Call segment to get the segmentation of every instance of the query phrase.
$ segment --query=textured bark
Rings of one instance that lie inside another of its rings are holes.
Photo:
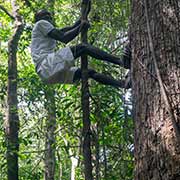
[[[46,129],[46,137],[45,150],[46,148],[45,157],[45,180],[54,180],[55,170],[55,162],[56,164],[55,157],[55,144],[56,140],[55,138],[56,120],[56,109],[55,104],[54,91],[52,88],[48,87],[48,88],[45,93],[46,93],[46,108],[47,112]]]
[[[48,87],[45,91],[46,104],[45,107],[47,111],[46,128],[46,135],[45,150],[46,148],[45,157],[45,162],[44,160],[45,166],[45,180],[54,180],[55,176],[55,167],[56,163],[55,152],[56,146],[55,148],[56,139],[55,135],[56,125],[56,112],[55,99],[54,95],[55,93],[53,87]],[[54,15],[54,5],[55,1],[53,0],[48,0],[47,3],[47,5],[50,10],[52,14],[53,17]]]
[[[176,180],[180,179],[180,146],[178,137],[180,122],[180,0],[153,0],[155,1],[146,0],[150,27],[150,31],[152,38],[152,43],[155,51],[154,53],[162,81],[165,88],[173,115],[176,121],[176,125],[178,132],[175,132],[171,115],[165,103],[163,94],[158,81],[153,57],[152,48],[150,48],[150,40],[148,36],[147,19],[145,15],[145,1],[132,0],[131,36],[130,36],[133,54],[132,71],[132,86],[134,101],[135,139],[135,180]]]
[[[19,123],[18,110],[17,89],[17,55],[16,57],[18,44],[21,35],[23,31],[23,27],[22,20],[18,13],[18,9],[15,0],[12,1],[13,13],[14,18],[15,16],[14,28],[14,32],[11,39],[9,40],[8,45],[8,75],[7,104],[7,118],[5,126],[7,142],[7,152],[6,156],[7,160],[8,178],[8,180],[18,180],[18,158],[19,144],[18,139]]]
[[[84,166],[85,180],[93,180],[92,170],[91,149],[91,135],[90,124],[91,126],[90,119],[89,98],[88,78],[88,64],[87,55],[83,55],[81,58],[82,79],[82,98],[81,96],[83,115],[83,148]],[[87,7],[89,3],[89,0],[83,0],[82,3],[82,18],[85,20],[87,20]],[[87,30],[83,30],[81,34],[82,41],[83,43],[87,43]]]

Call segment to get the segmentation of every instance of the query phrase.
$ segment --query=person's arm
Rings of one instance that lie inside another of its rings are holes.
[[[64,28],[60,29],[61,31],[66,32],[71,30],[75,28],[81,24],[81,20],[80,19],[76,21],[72,26],[68,26]]]
[[[84,28],[88,28],[89,26],[90,25],[86,22],[83,22],[77,26],[73,29],[69,31],[65,32],[60,29],[57,29],[55,28],[48,33],[48,36],[56,40],[58,40],[64,43],[67,43],[74,39],[81,31]]]

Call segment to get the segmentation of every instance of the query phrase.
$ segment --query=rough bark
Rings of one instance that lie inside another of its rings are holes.
[[[85,56],[84,54],[81,58],[82,79],[82,100],[83,120],[83,148],[84,166],[85,180],[93,180],[92,170],[91,155],[91,140],[90,119],[89,114],[90,116],[89,103],[89,97],[88,78],[88,62],[86,54]],[[87,20],[87,10],[90,0],[83,0],[82,3],[82,19]],[[87,30],[83,30],[81,34],[81,38],[83,43],[87,43]]]
[[[45,90],[45,94],[46,102],[45,107],[47,112],[46,127],[46,132],[45,149],[46,149],[45,156],[45,162],[44,160],[45,166],[45,180],[54,180],[55,176],[55,167],[56,163],[55,152],[56,146],[55,148],[56,139],[55,135],[56,125],[56,109],[54,93],[55,94],[53,87],[50,87],[50,86]],[[53,0],[48,0],[47,3],[47,5],[52,14],[53,17],[54,15],[54,5],[55,1]]]
[[[132,67],[132,86],[134,102],[135,138],[135,180],[176,180],[180,179],[180,146],[178,136],[180,124],[180,4],[179,0],[171,0],[173,1],[163,0],[160,1],[156,0],[152,1],[148,0],[140,1],[136,0],[132,0],[131,36],[130,36],[133,54]],[[166,92],[171,109],[171,113],[168,109],[158,78],[154,59],[156,59],[158,68],[162,82]],[[153,54],[150,41],[145,8],[147,5],[147,13],[150,25],[150,31],[152,38],[152,43],[154,50],[154,54]],[[176,123],[173,125],[172,115],[174,116]],[[177,133],[175,130],[175,125],[177,128]]]
[[[54,90],[51,88],[49,86],[45,93],[46,95],[46,108],[47,112],[46,127],[46,132],[45,149],[46,149],[45,154],[45,180],[54,180],[55,172],[55,162],[56,164],[55,155],[55,144],[56,140],[55,136],[56,122],[56,109],[55,105]]]
[[[12,1],[13,15],[15,19],[14,24],[14,31],[12,36],[8,43],[8,79],[7,100],[7,117],[5,127],[7,142],[7,155],[6,153],[8,176],[8,180],[18,180],[18,158],[19,144],[18,139],[19,123],[18,110],[17,89],[17,50],[20,37],[23,31],[23,25],[22,20],[19,14],[18,13],[18,8],[15,0]]]

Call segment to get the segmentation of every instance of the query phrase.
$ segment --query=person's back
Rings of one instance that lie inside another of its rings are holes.
[[[41,20],[37,22],[36,23],[33,29],[32,34],[31,50],[31,54],[34,62],[37,68],[42,61],[48,54],[53,53],[56,46],[56,40],[53,39],[48,36],[48,34],[54,27],[52,24],[45,20]]]

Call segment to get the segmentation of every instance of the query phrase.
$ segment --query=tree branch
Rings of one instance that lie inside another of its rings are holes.
[[[15,17],[11,14],[10,14],[6,8],[1,5],[0,4],[0,9],[6,13],[12,20],[15,20]]]

